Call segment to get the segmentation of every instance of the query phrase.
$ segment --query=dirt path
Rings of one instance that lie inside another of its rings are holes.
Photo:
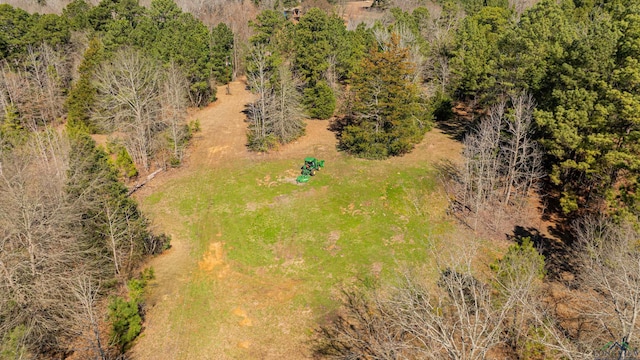
[[[142,208],[151,218],[156,231],[171,234],[172,248],[161,256],[151,259],[147,265],[155,269],[156,277],[149,295],[144,332],[131,352],[134,359],[186,359],[191,357],[217,359],[229,358],[228,352],[221,352],[221,347],[233,353],[234,349],[254,349],[254,345],[247,339],[263,339],[263,343],[256,347],[250,358],[263,359],[302,359],[306,346],[303,339],[291,337],[286,348],[270,344],[272,326],[285,327],[293,334],[305,335],[300,330],[310,318],[311,313],[302,311],[285,320],[276,314],[267,314],[258,319],[249,310],[257,304],[268,309],[271,303],[287,303],[282,300],[291,297],[295,290],[296,283],[271,284],[260,283],[237,273],[225,263],[222,247],[223,234],[218,234],[219,239],[212,239],[211,249],[202,261],[192,257],[188,226],[191,219],[179,214],[179,210],[159,203]],[[183,166],[161,174],[136,194],[138,198],[148,197],[161,187],[165,190],[172,179],[187,177],[203,169],[223,169],[228,166],[237,166],[237,161],[266,161],[284,159],[302,159],[310,154],[329,160],[345,155],[337,152],[335,135],[327,129],[329,121],[307,121],[306,136],[269,154],[257,154],[247,151],[244,107],[255,98],[245,87],[245,82],[237,81],[230,84],[231,95],[226,95],[226,87],[218,87],[218,100],[204,109],[197,110],[190,114],[190,120],[199,119],[201,130],[195,137]],[[216,288],[205,290],[221,295],[208,313],[200,316],[210,316],[221,308],[232,309],[237,323],[224,325],[208,334],[209,338],[193,344],[194,337],[183,313],[190,310],[186,292],[209,267],[213,269],[225,268],[223,276],[219,273]],[[425,136],[425,140],[417,146],[415,151],[401,158],[386,160],[412,163],[426,161],[432,162],[459,153],[461,145],[435,128]],[[185,343],[197,347],[185,354]],[[209,349],[214,340],[223,345]]]
[[[160,256],[150,260],[147,265],[154,268],[156,277],[148,299],[149,308],[146,315],[144,335],[138,340],[132,352],[134,359],[177,359],[181,356],[172,349],[180,349],[181,331],[171,328],[170,316],[184,300],[183,291],[185,284],[192,278],[194,269],[194,260],[190,255],[191,248],[184,222],[175,209],[164,206],[157,206],[143,209],[149,216],[156,231],[170,234],[172,241],[172,248]],[[253,100],[253,95],[245,89],[246,85],[242,80],[230,83],[230,96],[226,92],[226,87],[218,87],[218,100],[203,109],[197,110],[190,114],[189,118],[200,122],[201,131],[195,136],[186,159],[181,167],[160,175],[136,194],[139,199],[153,194],[155,189],[163,186],[172,179],[187,176],[205,167],[215,167],[238,158],[248,158],[254,155],[248,152],[245,146],[245,136],[246,126],[243,111],[246,104]]]

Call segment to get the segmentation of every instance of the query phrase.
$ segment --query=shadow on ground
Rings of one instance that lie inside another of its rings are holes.
[[[516,226],[511,234],[507,234],[507,239],[520,243],[523,238],[529,237],[537,249],[545,258],[545,268],[547,272],[547,277],[551,280],[558,281],[571,288],[577,286],[574,282],[576,272],[578,264],[573,253],[572,247],[573,239],[567,230],[562,229],[558,226],[550,226],[548,229],[549,233],[557,238],[552,238],[544,235],[537,229],[533,227],[528,227]]]
[[[473,126],[473,122],[467,118],[462,116],[453,115],[444,120],[440,120],[436,122],[436,127],[440,129],[444,133],[448,135],[453,139],[458,141],[462,141],[466,135]]]

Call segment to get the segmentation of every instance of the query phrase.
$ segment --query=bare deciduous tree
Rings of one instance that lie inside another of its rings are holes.
[[[440,278],[436,286],[424,283],[417,275],[405,273],[398,285],[359,295],[348,294],[343,310],[331,324],[322,328],[320,334],[319,353],[338,359],[375,358],[381,359],[484,359],[489,351],[501,345],[503,325],[516,299],[511,296],[497,301],[492,288],[474,277],[471,271],[471,258],[464,259],[449,261],[440,268]]]
[[[527,196],[530,189],[534,187],[536,181],[542,177],[542,159],[539,147],[533,138],[533,131],[532,127],[533,119],[533,113],[535,106],[533,98],[530,94],[522,93],[516,96],[511,96],[510,101],[512,110],[506,119],[506,129],[507,139],[502,149],[505,159],[508,163],[504,181],[506,184],[504,191],[502,203],[510,204],[513,197],[523,198]]]
[[[525,198],[534,187],[537,181],[543,176],[541,152],[532,135],[532,117],[534,106],[531,96],[522,93],[511,98],[509,103],[502,101],[490,109],[489,115],[482,119],[477,128],[464,139],[463,162],[456,177],[454,193],[459,204],[473,215],[474,221],[472,226],[475,230],[483,213],[489,211],[493,214],[491,218],[499,221],[500,217],[498,211],[504,211],[513,207],[520,208]]]
[[[64,90],[70,81],[69,65],[66,58],[46,44],[37,47],[29,47],[25,60],[11,66],[5,61],[0,66],[0,116],[5,116],[14,110],[20,114],[20,119],[23,127],[28,128],[34,131],[43,126],[49,124],[63,115]]]
[[[461,11],[456,11],[449,9],[445,11],[440,7],[432,8],[430,10],[431,19],[426,27],[420,29],[422,37],[426,39],[430,45],[430,53],[425,62],[425,77],[431,88],[444,93],[449,83],[451,75],[449,65],[450,54],[454,43],[454,35],[458,26],[464,17]]]
[[[95,284],[91,277],[84,276],[80,276],[72,290],[79,304],[80,311],[77,317],[76,327],[79,334],[90,333],[89,340],[94,359],[104,360],[108,360],[108,353],[102,342],[100,328],[100,320],[96,309],[96,305],[99,295],[100,288],[99,284]]]
[[[161,91],[161,118],[167,128],[172,156],[179,161],[182,160],[186,143],[185,139],[189,135],[185,125],[185,121],[187,113],[188,90],[189,86],[188,81],[181,70],[172,62],[167,69]]]
[[[286,64],[282,64],[277,68],[278,81],[273,90],[273,101],[269,102],[274,106],[271,110],[272,116],[271,132],[283,143],[287,143],[300,137],[304,132],[305,125],[302,121],[303,110],[301,104],[301,96],[299,90],[301,86],[301,81],[293,75]]]
[[[64,189],[65,169],[57,169],[53,163],[40,158],[39,151],[31,145],[0,159],[0,270],[0,319],[0,334],[4,335],[20,325],[28,324],[28,344],[56,348],[59,337],[67,335],[74,315],[71,305],[74,301],[69,281],[83,266],[81,259],[86,250],[76,240],[71,230],[74,221],[73,210],[69,208]],[[48,148],[51,153],[65,150]]]
[[[639,233],[634,224],[624,221],[618,224],[611,218],[600,216],[582,219],[577,222],[574,227],[578,245],[576,253],[581,261],[582,268],[579,278],[588,295],[588,303],[590,311],[587,315],[595,320],[603,331],[602,337],[607,341],[637,343],[638,337],[637,333],[640,322],[640,250],[638,246]]]
[[[162,123],[157,120],[161,107],[160,103],[161,75],[160,68],[156,62],[134,49],[127,48],[117,52],[112,60],[102,65],[96,73],[96,87],[98,91],[97,101],[99,110],[95,115],[96,123],[108,130],[116,130],[125,133],[125,146],[133,158],[135,163],[147,170],[150,168],[150,157],[152,153],[152,141],[155,134],[162,130]]]
[[[270,122],[270,110],[272,98],[270,79],[272,75],[269,65],[268,52],[264,45],[260,44],[255,46],[250,55],[250,61],[252,66],[247,70],[247,79],[252,92],[258,96],[257,100],[250,104],[248,113],[250,125],[250,132],[255,139],[260,140],[264,139],[268,136],[267,128]]]
[[[258,99],[248,105],[249,137],[249,146],[254,149],[265,151],[280,143],[285,144],[301,136],[304,132],[304,124],[302,120],[302,114],[301,97],[299,92],[300,82],[291,72],[287,63],[283,63],[277,68],[273,70],[269,53],[263,44],[254,46],[249,60],[250,66],[247,75],[249,84],[253,93],[257,95]]]

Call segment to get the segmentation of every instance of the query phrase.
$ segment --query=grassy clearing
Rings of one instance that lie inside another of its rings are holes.
[[[174,180],[144,200],[144,206],[153,215],[170,208],[181,221],[185,237],[191,241],[192,271],[181,292],[181,299],[170,315],[172,328],[186,351],[183,358],[207,358],[197,351],[213,348],[228,358],[278,356],[264,351],[281,337],[306,337],[313,322],[287,323],[287,318],[304,311],[311,312],[310,319],[321,317],[336,306],[332,297],[341,286],[362,280],[391,277],[400,266],[429,262],[429,249],[440,236],[453,231],[453,225],[444,219],[445,199],[439,194],[434,170],[424,163],[411,165],[392,161],[376,162],[341,157],[328,163],[308,184],[296,185],[294,180],[302,161],[287,160],[259,163],[240,161],[232,167],[195,173],[189,177]],[[225,335],[265,342],[261,352],[242,344],[225,343]]]

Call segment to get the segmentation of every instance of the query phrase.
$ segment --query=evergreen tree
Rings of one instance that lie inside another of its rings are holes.
[[[371,158],[383,158],[401,155],[411,151],[415,145],[421,140],[424,133],[430,126],[430,121],[426,117],[418,87],[411,81],[413,69],[408,59],[408,50],[399,46],[399,38],[394,35],[386,46],[388,50],[382,51],[375,47],[371,49],[369,54],[363,61],[353,80],[353,103],[346,119],[346,125],[340,135],[340,147],[344,150],[362,157]]]
[[[451,62],[452,72],[457,78],[457,91],[462,98],[481,98],[495,96],[493,92],[497,90],[496,85],[496,74],[498,70],[497,60],[500,51],[498,45],[501,37],[509,26],[509,11],[502,8],[490,7],[485,7],[476,14],[465,18],[461,28],[457,33],[455,48],[453,52],[454,56]]]
[[[233,70],[232,57],[232,52],[234,41],[234,34],[225,23],[221,23],[212,30],[212,45],[211,49],[212,53],[212,73],[218,83],[222,84],[226,84],[232,81]]]
[[[67,128],[72,131],[80,129],[86,132],[93,132],[97,130],[97,126],[91,122],[91,109],[96,99],[96,90],[92,83],[92,78],[97,66],[98,66],[104,55],[102,45],[98,38],[94,38],[89,42],[89,46],[85,52],[83,60],[78,69],[79,74],[79,78],[70,91],[66,100],[67,116]]]
[[[26,44],[25,39],[32,25],[33,21],[31,17],[26,11],[15,8],[7,4],[0,4],[0,31],[3,41],[3,58],[23,53],[26,49]]]
[[[106,276],[131,272],[145,251],[145,242],[151,238],[147,230],[147,221],[140,212],[134,200],[128,197],[127,189],[118,179],[117,171],[112,166],[106,153],[95,146],[95,142],[85,133],[79,131],[70,137],[71,143],[67,189],[69,199],[80,214],[81,220],[76,225],[80,240],[88,250],[88,254],[95,253],[95,260]],[[119,257],[113,254],[124,254]]]
[[[640,169],[640,148],[637,144],[640,137],[640,101],[638,82],[630,79],[637,77],[639,52],[628,47],[629,42],[637,43],[640,34],[627,19],[638,17],[631,7],[621,19],[612,19],[606,12],[595,15],[584,32],[566,49],[567,54],[561,67],[555,75],[555,81],[545,109],[537,113],[536,120],[542,131],[543,143],[547,150],[552,164],[551,181],[562,189],[561,205],[565,212],[571,212],[585,206],[596,212],[606,203],[614,209],[620,210],[629,205],[637,207],[634,197],[638,173]],[[616,189],[622,179],[625,185],[620,189]]]
[[[85,29],[89,27],[89,19],[88,14],[91,9],[91,5],[84,0],[73,0],[63,9],[62,16],[66,18],[72,30],[80,30]]]
[[[576,38],[576,27],[560,6],[554,1],[544,0],[525,12],[514,29],[507,28],[504,35],[501,39],[497,73],[499,86],[506,92],[510,92],[514,89],[526,90],[535,96],[540,105],[547,101],[546,96],[551,94],[556,78],[556,73],[564,60],[565,50]]]
[[[305,88],[303,102],[308,113],[311,118],[320,119],[327,119],[333,116],[336,106],[336,101],[332,88],[324,81],[315,82],[315,85]]]
[[[294,64],[296,72],[299,74],[304,82],[312,86],[323,78],[324,73],[329,67],[328,57],[332,52],[332,42],[336,40],[330,26],[330,20],[326,13],[317,8],[312,8],[301,18],[299,23],[295,27],[294,39],[295,43],[295,57]]]

